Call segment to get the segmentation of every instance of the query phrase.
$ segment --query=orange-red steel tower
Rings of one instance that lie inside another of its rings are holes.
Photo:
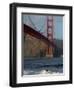
[[[49,40],[53,42],[53,26],[54,28],[53,21],[53,16],[47,16],[47,36],[48,40]],[[50,44],[48,47],[47,54],[50,55],[51,58],[53,55],[53,48]]]

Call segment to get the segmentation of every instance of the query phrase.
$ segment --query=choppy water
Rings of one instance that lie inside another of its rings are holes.
[[[49,59],[45,59],[41,60],[43,59],[33,60],[33,59],[31,60],[27,59],[29,60],[25,59],[24,62],[23,75],[30,75],[43,74],[50,74],[59,73],[63,73],[63,58],[54,58],[50,60]]]

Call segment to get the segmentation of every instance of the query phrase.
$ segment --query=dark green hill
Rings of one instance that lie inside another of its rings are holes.
[[[54,39],[54,43],[56,44],[57,48],[54,48],[54,57],[58,57],[63,55],[63,40]]]

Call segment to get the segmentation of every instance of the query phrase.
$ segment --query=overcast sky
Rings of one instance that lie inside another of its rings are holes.
[[[23,24],[25,24],[35,29],[35,27],[37,31],[44,32],[45,37],[46,36],[47,26],[47,16],[43,15],[35,15],[23,14],[22,18],[23,22]],[[52,17],[54,18],[54,38],[61,39],[63,39],[63,16],[56,16]]]

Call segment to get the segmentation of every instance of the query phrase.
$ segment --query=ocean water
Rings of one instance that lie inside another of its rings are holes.
[[[54,74],[60,73],[58,74],[63,73],[63,58],[61,57],[57,57],[59,58],[53,58],[49,59],[51,58],[47,58],[33,59],[26,58],[24,59],[23,70],[23,75],[33,75],[46,74],[52,74],[56,73]]]

